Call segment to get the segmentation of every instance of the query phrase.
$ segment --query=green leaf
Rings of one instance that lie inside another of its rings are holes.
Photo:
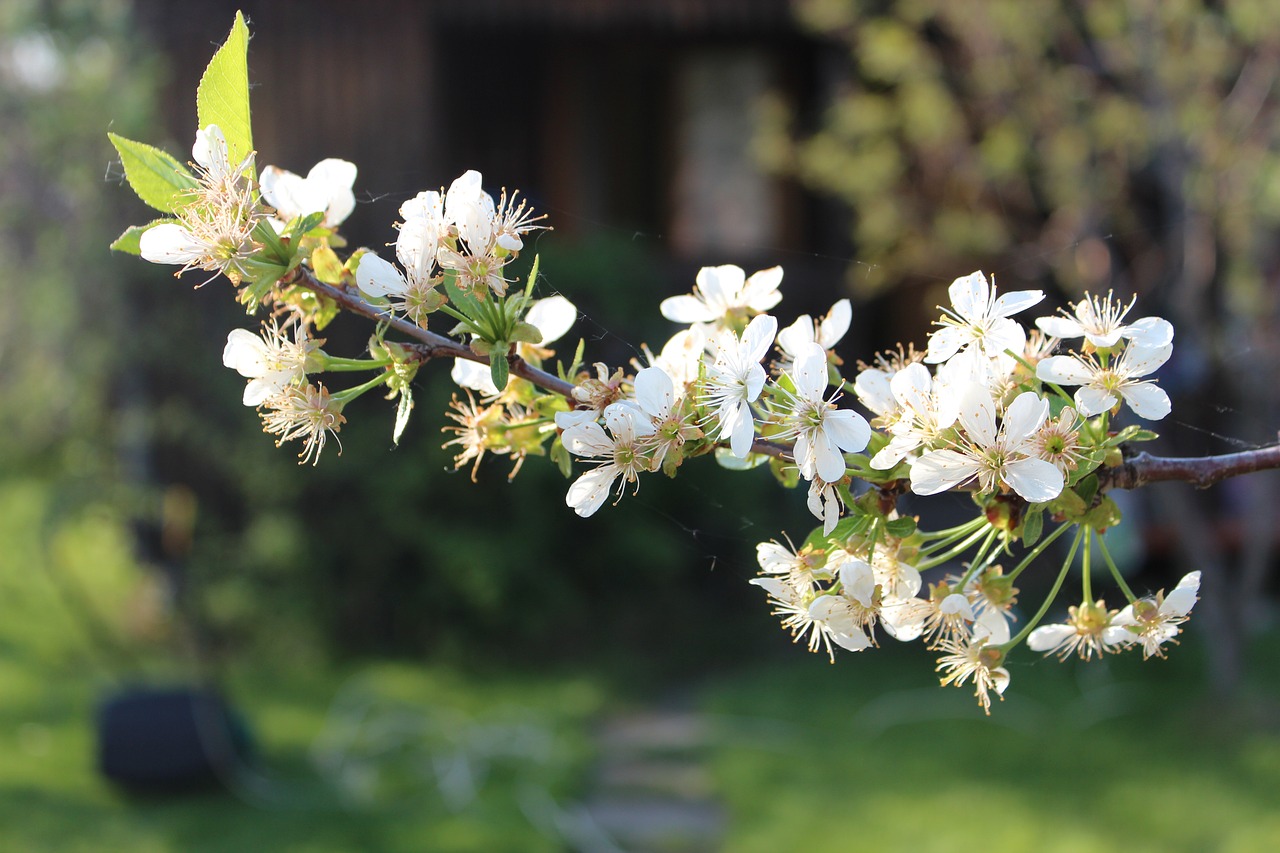
[[[565,478],[571,477],[572,473],[572,465],[570,456],[561,439],[558,435],[552,443],[550,454],[550,458]]]
[[[393,433],[393,444],[398,445],[401,436],[408,423],[414,405],[411,390],[407,387],[403,387],[400,392],[396,418]]]
[[[745,458],[739,458],[732,453],[731,449],[724,447],[716,447],[714,454],[715,460],[720,466],[729,470],[743,471],[752,469],[768,462],[770,458],[766,455],[749,453]]]
[[[196,180],[185,167],[169,154],[152,146],[125,138],[109,132],[108,137],[119,154],[129,184],[142,201],[161,212],[174,213],[186,205],[183,196],[188,195],[197,185]]]
[[[242,13],[238,12],[227,39],[210,61],[199,83],[196,100],[199,127],[204,128],[211,124],[217,124],[227,140],[230,161],[235,166],[245,159],[253,149],[250,115],[249,88],[247,65],[248,30]]]
[[[776,480],[785,488],[794,488],[798,486],[799,480],[799,469],[793,462],[772,457],[769,461],[770,468]]]
[[[907,516],[895,519],[885,522],[885,530],[892,536],[899,539],[905,538],[914,534],[917,528],[917,523],[915,518]]]
[[[1086,506],[1092,504],[1099,487],[1099,482],[1096,475],[1092,474],[1081,479],[1073,486],[1074,490],[1079,496]]]
[[[327,246],[320,246],[313,251],[310,259],[312,268],[316,276],[321,281],[333,285],[340,284],[344,268],[341,260],[333,250]]]
[[[295,242],[298,241],[321,223],[325,216],[324,212],[314,212],[302,217],[298,217],[291,221],[287,230],[290,235],[294,238]]]
[[[1154,432],[1143,428],[1137,425],[1130,425],[1108,439],[1106,443],[1109,445],[1119,445],[1128,442],[1133,442],[1150,441],[1158,438],[1158,434]]]
[[[1043,529],[1043,517],[1044,513],[1038,509],[1034,509],[1028,511],[1024,519],[1023,524],[1022,540],[1024,547],[1031,547],[1041,536]]]
[[[141,226],[131,226],[110,244],[110,249],[134,255],[140,255],[140,241],[141,235],[154,226],[161,224],[172,224],[177,221],[169,218],[161,218]]]
[[[542,333],[536,326],[524,321],[520,321],[516,323],[511,331],[511,341],[522,342],[532,344],[538,344],[542,342]]]
[[[509,376],[509,367],[506,355],[507,347],[505,345],[490,354],[490,362],[491,376],[494,386],[500,390],[505,389]]]

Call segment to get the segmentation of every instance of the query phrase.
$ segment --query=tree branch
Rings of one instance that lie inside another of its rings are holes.
[[[1128,458],[1119,466],[1098,470],[1101,489],[1135,489],[1154,482],[1167,481],[1189,482],[1200,488],[1205,488],[1224,479],[1260,471],[1280,468],[1280,444],[1252,451],[1195,458],[1170,458],[1153,456],[1144,452]]]
[[[1153,456],[1144,452],[1128,458],[1119,467],[1099,469],[1098,474],[1101,489],[1133,489],[1159,481],[1183,481],[1204,488],[1225,479],[1259,471],[1280,468],[1280,445],[1252,451],[1197,458],[1169,458]],[[280,281],[282,285],[297,284],[334,300],[342,309],[388,326],[417,342],[404,345],[424,362],[433,358],[460,358],[487,365],[490,357],[475,353],[466,344],[429,331],[374,305],[348,290],[321,282],[306,268],[300,265]],[[518,356],[510,353],[508,360],[511,373],[549,392],[563,396],[572,401],[573,384],[533,366]],[[792,447],[757,437],[752,446],[752,452],[784,460],[793,459]]]
[[[425,362],[433,358],[459,358],[487,365],[491,362],[488,356],[477,354],[466,344],[429,331],[374,305],[348,290],[319,281],[309,269],[300,264],[279,282],[283,285],[297,284],[335,301],[342,309],[388,326],[417,342],[403,345]],[[517,355],[509,354],[508,361],[510,372],[542,389],[565,397],[577,405],[572,396],[573,384],[531,365]],[[752,446],[752,452],[786,460],[792,459],[790,447],[757,437]]]

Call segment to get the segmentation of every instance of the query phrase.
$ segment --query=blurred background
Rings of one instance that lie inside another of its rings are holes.
[[[619,365],[676,331],[656,310],[662,297],[688,292],[700,265],[784,266],[783,323],[851,297],[855,324],[837,350],[849,365],[902,341],[920,344],[952,278],[982,268],[1004,289],[1043,288],[1055,305],[1111,289],[1176,325],[1175,354],[1159,375],[1175,402],[1155,450],[1168,456],[1224,453],[1274,443],[1279,422],[1280,17],[1269,2],[849,0],[548,0],[232,2],[5,0],[0,11],[0,529],[0,848],[19,850],[846,850],[852,837],[872,850],[1272,850],[1280,848],[1280,710],[1273,624],[1279,481],[1271,472],[1201,491],[1170,483],[1128,497],[1115,548],[1140,591],[1168,588],[1186,571],[1203,570],[1202,601],[1171,661],[1060,664],[1018,657],[1009,697],[984,720],[965,691],[937,689],[922,649],[889,647],[828,663],[791,645],[753,586],[755,543],[810,529],[802,494],[780,490],[768,475],[692,465],[584,521],[563,506],[564,479],[539,459],[508,484],[504,462],[482,465],[478,486],[453,470],[438,429],[453,386],[443,368],[420,372],[416,418],[393,450],[390,407],[368,398],[349,411],[342,446],[312,470],[271,445],[219,355],[230,328],[251,326],[221,280],[202,287],[105,247],[125,226],[152,218],[126,187],[107,130],[188,156],[195,126],[194,87],[239,7],[248,16],[258,161],[301,173],[330,155],[358,163],[357,210],[344,227],[352,246],[388,243],[401,201],[475,167],[490,190],[519,187],[556,228],[535,241],[546,285],[576,302],[588,358]],[[331,352],[357,352],[369,329],[342,317],[327,332]]]

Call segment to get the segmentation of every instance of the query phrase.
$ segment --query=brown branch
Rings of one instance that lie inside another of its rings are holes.
[[[1245,474],[1280,468],[1280,444],[1252,451],[1195,458],[1170,458],[1153,456],[1144,452],[1128,458],[1119,466],[1098,470],[1101,489],[1135,489],[1154,482],[1169,481],[1189,482],[1200,488],[1205,488],[1222,480]]]
[[[370,303],[351,291],[319,281],[309,269],[300,265],[280,281],[282,285],[297,284],[333,300],[343,309],[387,326],[417,341],[405,346],[424,362],[433,358],[459,358],[487,365],[491,362],[489,356],[479,354],[463,343],[427,330]],[[565,397],[577,405],[572,396],[573,384],[533,366],[517,355],[509,354],[508,361],[510,372],[540,388]],[[792,459],[790,446],[758,438],[752,444],[752,452],[786,460]]]
[[[1197,458],[1174,458],[1156,457],[1144,452],[1126,459],[1120,466],[1098,470],[1101,489],[1133,489],[1159,481],[1183,481],[1204,488],[1224,479],[1259,471],[1280,468],[1280,445],[1253,451]],[[369,303],[351,291],[321,282],[306,267],[298,266],[280,284],[297,284],[334,300],[342,309],[388,326],[417,342],[405,345],[424,362],[433,358],[460,358],[487,365],[491,362],[488,356],[477,354],[466,344],[429,331]],[[510,372],[549,392],[564,396],[572,402],[573,384],[533,366],[514,354],[508,354]],[[757,438],[752,444],[752,452],[790,461],[793,457],[791,446]]]

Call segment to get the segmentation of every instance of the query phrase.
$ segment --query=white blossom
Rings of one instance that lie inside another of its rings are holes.
[[[777,319],[762,313],[751,320],[740,337],[735,336],[729,341],[720,344],[714,363],[708,368],[702,396],[710,410],[710,418],[716,422],[716,440],[729,440],[732,453],[739,458],[746,458],[754,437],[754,420],[749,406],[762,392],[767,377],[761,362],[772,343],[777,329]]]
[[[911,471],[912,491],[922,495],[935,494],[958,486],[976,478],[982,492],[996,492],[1002,485],[1010,487],[1026,500],[1035,503],[1053,500],[1061,491],[1065,482],[1062,473],[1051,463],[1035,457],[1033,438],[1048,416],[1049,403],[1031,391],[1022,393],[1009,405],[997,429],[994,404],[986,390],[978,386],[971,386],[962,394],[959,418],[965,433],[954,447],[926,452],[913,463]]]
[[[1049,357],[1037,365],[1037,377],[1045,382],[1079,386],[1074,396],[1076,407],[1082,416],[1091,417],[1118,406],[1122,398],[1137,416],[1150,420],[1163,419],[1172,409],[1167,393],[1153,382],[1142,378],[1154,372],[1169,359],[1172,349],[1171,343],[1150,347],[1130,343],[1117,357],[1104,363],[1096,354]]]
[[[574,455],[603,461],[601,465],[581,475],[570,487],[565,502],[581,517],[588,517],[598,510],[608,496],[616,480],[620,478],[619,495],[627,483],[636,483],[639,474],[648,470],[649,462],[642,454],[639,441],[654,431],[652,426],[637,408],[623,404],[613,404],[606,408],[603,415],[608,428],[608,433],[593,419],[587,420],[580,417],[561,418],[575,413],[558,413],[556,420],[558,426],[564,428],[562,439],[565,448]]]
[[[664,317],[675,322],[691,324],[710,324],[721,329],[739,328],[748,317],[766,312],[775,306],[782,298],[778,290],[783,274],[781,267],[775,267],[757,272],[747,279],[741,267],[730,265],[699,269],[693,293],[667,298],[659,306]]]
[[[989,358],[1001,356],[1008,350],[1021,354],[1026,344],[1026,331],[1010,316],[1040,302],[1044,295],[1038,290],[1013,292],[996,297],[996,291],[981,272],[975,272],[968,276],[956,279],[949,288],[951,307],[937,324],[941,327],[931,335],[925,361],[929,363],[945,362],[960,353],[971,352]]]
[[[780,331],[777,336],[777,346],[782,356],[777,363],[778,372],[787,372],[805,347],[811,343],[817,343],[825,350],[830,350],[847,332],[851,322],[852,312],[850,300],[842,299],[834,304],[826,316],[820,321],[816,322],[808,315],[802,315],[791,325]]]
[[[846,468],[843,452],[858,452],[865,448],[870,437],[870,426],[862,416],[851,410],[834,408],[834,403],[839,396],[838,390],[829,400],[825,397],[828,381],[826,354],[821,345],[814,341],[801,347],[790,375],[795,391],[787,395],[790,409],[781,420],[782,431],[776,437],[780,439],[794,438],[793,454],[803,478],[809,481],[817,477],[829,482],[837,482],[844,476]]]
[[[247,406],[257,406],[305,379],[308,355],[319,345],[307,337],[300,324],[286,324],[283,328],[274,320],[268,325],[264,325],[263,334],[257,335],[243,329],[235,329],[229,333],[223,355],[223,364],[249,379],[243,394],[243,403]],[[292,325],[292,338],[288,333]]]
[[[313,166],[305,178],[274,166],[264,167],[259,180],[262,196],[276,211],[279,218],[285,222],[314,213],[324,213],[323,227],[336,228],[354,211],[355,198],[352,190],[357,173],[356,165],[343,159],[327,158]]]
[[[1184,576],[1166,598],[1162,592],[1153,597],[1140,599],[1121,610],[1102,632],[1102,640],[1109,645],[1123,645],[1138,644],[1142,646],[1144,659],[1154,656],[1164,657],[1162,645],[1175,640],[1198,597],[1201,573],[1196,571]]]

